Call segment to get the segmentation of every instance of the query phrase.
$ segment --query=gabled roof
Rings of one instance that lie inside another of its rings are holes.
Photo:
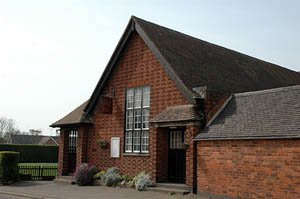
[[[54,141],[56,144],[57,146],[59,143],[57,140],[60,138],[57,136],[48,136],[30,135],[12,135],[10,136],[11,144],[46,144],[50,139]]]
[[[86,114],[90,113],[98,98],[105,83],[112,72],[119,55],[123,49],[130,35],[133,31],[137,32],[159,61],[168,73],[171,78],[190,103],[195,103],[194,97],[197,95],[191,91],[196,87],[206,86],[208,90],[220,91],[230,93],[235,93],[259,90],[281,87],[300,84],[300,74],[296,72],[228,49],[207,42],[184,34],[152,23],[132,16],[116,48],[103,73],[85,109]]]
[[[289,87],[286,87],[260,91],[243,93],[234,95],[231,100],[219,115],[201,132],[197,135],[196,140],[215,140],[238,139],[264,139],[287,138],[300,138],[300,86],[293,86]]]
[[[67,115],[61,119],[57,121],[50,125],[50,127],[59,127],[71,125],[78,124],[91,124],[92,122],[92,120],[87,116],[85,116],[84,111],[83,111],[86,106],[88,103],[88,101],[86,101]]]

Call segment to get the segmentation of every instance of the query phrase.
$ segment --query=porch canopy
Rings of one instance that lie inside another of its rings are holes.
[[[93,124],[92,120],[89,116],[85,115],[84,110],[87,105],[89,101],[88,99],[87,101],[82,104],[64,117],[50,125],[50,127],[66,127],[77,126],[83,124]]]
[[[169,107],[159,114],[150,120],[151,125],[155,127],[173,127],[178,126],[197,125],[201,125],[203,118],[201,111],[198,105],[190,104],[186,105],[173,106]]]

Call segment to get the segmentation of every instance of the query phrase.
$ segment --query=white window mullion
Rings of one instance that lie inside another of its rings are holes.
[[[132,152],[132,131],[126,131],[125,140],[125,152]]]
[[[125,152],[144,153],[149,153],[149,125],[150,109],[149,111],[150,105],[150,86],[145,86],[143,87],[139,87],[131,88],[127,89],[126,94],[126,115],[125,126],[126,130],[125,135]]]

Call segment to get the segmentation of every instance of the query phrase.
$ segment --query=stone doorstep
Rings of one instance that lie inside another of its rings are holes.
[[[55,183],[68,184],[75,184],[75,182],[72,176],[57,176],[54,180],[53,182]]]
[[[164,193],[171,194],[185,195],[190,193],[190,189],[184,184],[170,183],[155,183],[157,184],[153,187],[147,187],[146,191],[151,191]]]

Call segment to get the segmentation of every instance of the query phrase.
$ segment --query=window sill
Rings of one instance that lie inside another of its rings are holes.
[[[123,156],[134,156],[143,157],[147,157],[151,155],[148,153],[123,153]]]

